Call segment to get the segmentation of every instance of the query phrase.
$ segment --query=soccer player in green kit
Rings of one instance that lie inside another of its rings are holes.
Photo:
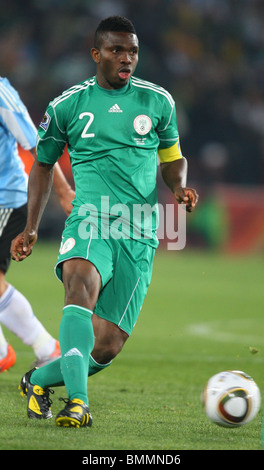
[[[172,96],[163,88],[133,76],[138,60],[138,40],[133,24],[126,18],[115,16],[103,20],[96,29],[94,47],[90,50],[97,69],[95,76],[72,87],[51,102],[39,127],[37,151],[38,158],[31,171],[29,182],[28,217],[25,229],[12,243],[12,257],[17,261],[23,260],[32,252],[32,248],[37,239],[38,225],[49,195],[53,166],[68,145],[76,192],[72,212],[66,221],[55,271],[58,278],[64,283],[65,301],[59,335],[62,358],[39,369],[33,369],[23,376],[20,386],[21,392],[28,397],[27,413],[30,418],[48,418],[52,416],[49,397],[50,387],[65,385],[68,397],[65,408],[56,416],[56,425],[61,426],[91,426],[92,422],[87,391],[87,377],[109,366],[114,357],[119,353],[130,334],[137,319],[151,279],[153,257],[158,244],[156,234],[158,219],[156,180],[158,151],[164,181],[173,192],[176,200],[186,205],[186,209],[191,212],[199,199],[194,189],[185,187],[187,163],[180,151],[175,106]],[[134,215],[134,208],[143,206],[151,208],[144,224]]]

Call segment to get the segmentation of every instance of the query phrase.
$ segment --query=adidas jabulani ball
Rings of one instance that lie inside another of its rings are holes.
[[[231,371],[224,371],[216,374],[209,379],[203,391],[203,403],[205,412],[211,421],[219,425],[226,427],[238,427],[250,422],[255,418],[260,408],[261,400],[261,396],[259,388],[253,379],[242,371],[233,370]]]

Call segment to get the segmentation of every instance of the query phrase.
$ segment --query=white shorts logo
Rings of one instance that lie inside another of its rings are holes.
[[[61,246],[59,251],[61,255],[65,254],[66,253],[72,249],[75,245],[76,242],[74,238],[68,238]]]
[[[152,122],[150,118],[146,115],[138,115],[134,120],[134,128],[138,134],[142,135],[146,135],[150,131],[152,126]]]

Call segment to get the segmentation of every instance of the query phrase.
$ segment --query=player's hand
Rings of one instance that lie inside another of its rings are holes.
[[[179,204],[184,204],[186,205],[186,209],[188,212],[192,212],[195,208],[198,201],[199,197],[195,190],[195,189],[190,188],[186,188],[178,187],[174,192],[174,193],[175,198]]]
[[[37,233],[34,231],[25,231],[21,233],[12,241],[11,246],[11,251],[10,249],[11,255],[13,260],[18,261],[22,261],[32,253],[33,245],[36,243],[37,239]]]

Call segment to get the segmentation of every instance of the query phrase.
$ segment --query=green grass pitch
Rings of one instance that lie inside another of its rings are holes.
[[[157,252],[154,265],[153,280],[134,331],[121,353],[109,368],[89,379],[88,384],[90,406],[94,421],[92,428],[76,429],[57,428],[53,419],[47,421],[29,420],[26,414],[26,400],[19,395],[18,387],[21,377],[29,368],[34,359],[33,351],[5,328],[4,333],[16,351],[17,361],[14,367],[0,376],[0,450],[167,450],[261,450],[262,410],[252,422],[240,428],[232,429],[221,428],[210,422],[204,413],[201,403],[201,393],[208,378],[219,371],[227,369],[237,369],[245,371],[255,379],[262,393],[264,384],[263,311],[263,260],[259,257],[228,257],[224,255],[186,250],[179,252]],[[63,287],[54,275],[53,267],[56,260],[58,245],[39,241],[31,257],[19,264],[13,262],[7,277],[30,300],[35,313],[51,333],[57,338],[63,303]],[[58,397],[66,397],[64,386],[54,390],[52,410],[54,415],[63,407]]]

